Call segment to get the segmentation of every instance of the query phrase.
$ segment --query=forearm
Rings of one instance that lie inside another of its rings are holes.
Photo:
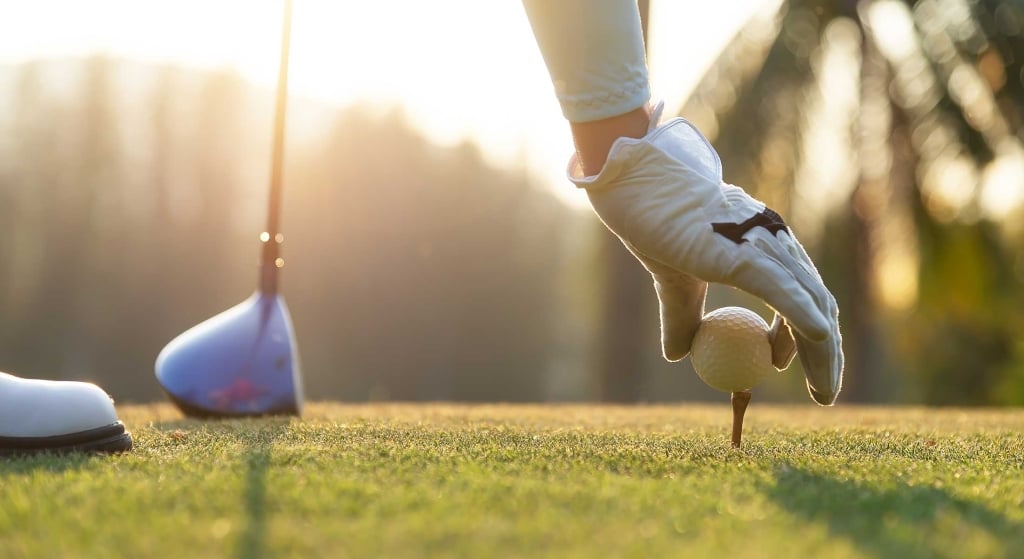
[[[573,139],[580,165],[585,175],[590,176],[598,174],[604,165],[612,145],[620,137],[642,138],[646,133],[650,122],[650,111],[646,103],[641,107],[633,110],[628,113],[596,121],[578,122],[570,122]]]

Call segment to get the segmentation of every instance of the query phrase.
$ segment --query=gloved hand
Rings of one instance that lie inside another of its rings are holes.
[[[759,297],[777,312],[771,331],[774,363],[779,369],[787,367],[794,351],[789,326],[795,328],[795,344],[802,362],[810,395],[818,404],[832,405],[841,387],[843,360],[837,305],[813,264],[781,217],[738,187],[723,182],[720,158],[710,144],[692,124],[678,117],[657,125],[663,104],[655,109],[647,135],[641,139],[619,138],[613,145],[599,175],[585,176],[575,156],[570,162],[568,176],[578,186],[586,189],[597,214],[653,276],[660,303],[663,353],[671,362],[687,356],[703,315],[707,281],[731,285]]]

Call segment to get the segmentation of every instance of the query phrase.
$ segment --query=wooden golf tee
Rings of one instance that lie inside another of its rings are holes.
[[[733,414],[732,444],[733,448],[739,448],[741,444],[742,431],[744,414],[751,398],[751,393],[748,389],[747,391],[731,392],[731,398]]]

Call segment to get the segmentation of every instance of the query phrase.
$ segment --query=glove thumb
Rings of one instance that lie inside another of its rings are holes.
[[[786,370],[796,354],[796,347],[795,340],[788,324],[784,318],[776,312],[774,318],[769,330],[769,339],[772,350],[772,363],[778,371]]]
[[[685,273],[674,273],[670,274],[653,274],[657,294],[659,299],[663,354],[668,361],[679,361],[689,354],[694,337],[700,325],[704,312],[705,300],[708,284],[704,281]]]

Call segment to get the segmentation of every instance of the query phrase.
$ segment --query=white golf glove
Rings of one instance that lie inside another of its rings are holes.
[[[703,315],[707,282],[727,284],[756,295],[778,312],[772,326],[773,364],[782,370],[793,357],[793,339],[786,322],[793,327],[811,398],[821,405],[832,405],[841,387],[843,357],[836,302],[804,250],[780,216],[740,188],[723,182],[720,158],[710,144],[692,124],[678,117],[657,125],[663,107],[660,103],[652,116],[650,129],[643,139],[621,138],[614,143],[599,175],[585,177],[574,155],[567,170],[570,180],[587,191],[593,207],[607,227],[616,234],[653,276],[660,304],[663,353],[672,362],[687,356]]]

